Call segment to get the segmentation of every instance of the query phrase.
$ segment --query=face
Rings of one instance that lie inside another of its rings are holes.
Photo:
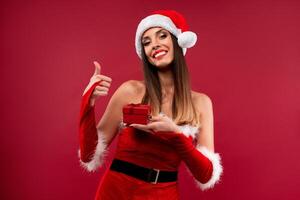
[[[174,53],[173,44],[172,40],[171,35],[168,31],[162,28],[158,27],[154,27],[149,29],[145,31],[142,37],[142,44],[144,48],[146,56],[148,60],[151,64],[160,68],[168,66],[173,61],[174,57]]]

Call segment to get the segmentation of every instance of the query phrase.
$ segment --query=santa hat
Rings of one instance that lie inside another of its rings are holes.
[[[183,49],[183,53],[185,56],[187,48],[193,47],[195,44],[197,40],[197,36],[194,32],[188,31],[188,26],[186,21],[184,17],[179,13],[173,10],[159,10],[154,12],[150,15],[141,20],[137,28],[135,40],[135,43],[136,51],[139,57],[142,58],[142,49],[143,47],[141,42],[141,38],[144,32],[150,28],[155,27],[161,27],[167,30],[175,36],[177,37],[177,39],[179,46]]]

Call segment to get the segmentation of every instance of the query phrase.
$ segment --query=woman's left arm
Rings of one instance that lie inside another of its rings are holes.
[[[219,154],[214,152],[213,114],[213,108],[211,99],[207,96],[203,94],[199,97],[197,102],[195,106],[198,106],[199,109],[200,121],[201,124],[197,140],[197,144],[195,147],[192,143],[191,140],[181,133],[174,137],[174,135],[170,134],[172,142],[175,148],[197,181],[198,186],[203,190],[211,188],[218,182],[223,171],[223,168],[221,164],[221,159]]]
[[[221,162],[221,158],[219,154],[214,152],[214,126],[213,105],[211,100],[206,94],[201,94],[197,102],[199,106],[201,105],[200,111],[199,116],[200,114],[200,119],[201,125],[198,136],[197,140],[197,144],[193,153],[196,160],[202,158],[202,161],[207,159],[210,161],[210,165],[204,162],[202,169],[192,169],[193,167],[188,166],[192,173],[196,170],[197,175],[197,170],[201,170],[205,172],[206,170],[206,178],[207,178],[206,182],[202,182],[197,178],[199,187],[203,190],[213,187],[220,179],[220,177],[223,172],[223,168]],[[190,161],[190,163],[185,163],[189,166],[196,161]],[[206,158],[204,160],[203,156]]]
[[[202,94],[198,99],[197,104],[200,109],[198,110],[200,110],[198,114],[200,118],[201,126],[199,129],[199,133],[197,137],[197,146],[204,146],[209,150],[213,152],[214,152],[214,122],[213,109],[213,105],[211,99],[206,95]]]

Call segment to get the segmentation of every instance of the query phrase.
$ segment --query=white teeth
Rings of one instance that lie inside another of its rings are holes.
[[[167,53],[164,51],[162,51],[154,55],[155,58],[159,57],[157,56],[165,55]]]

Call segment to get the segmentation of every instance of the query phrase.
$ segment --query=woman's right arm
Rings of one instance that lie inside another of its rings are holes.
[[[80,162],[84,168],[85,168],[89,171],[94,171],[102,164],[107,148],[117,133],[119,129],[120,122],[122,121],[122,107],[128,103],[130,95],[132,95],[132,84],[128,81],[122,84],[116,91],[111,98],[101,119],[97,125],[96,125],[94,108],[95,109],[95,101],[102,98],[99,96],[106,96],[110,85],[111,79],[103,75],[100,75],[100,65],[95,62],[95,72],[91,79],[91,80],[84,92],[82,100],[80,115],[80,126],[79,130],[80,138],[80,148],[79,152]],[[101,105],[101,101],[97,105]]]

